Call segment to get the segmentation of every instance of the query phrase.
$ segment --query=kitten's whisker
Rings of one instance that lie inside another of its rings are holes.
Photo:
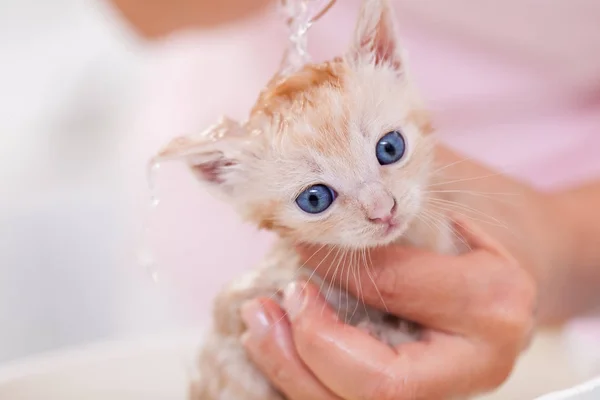
[[[300,270],[305,267],[312,258],[326,246],[326,244],[322,244],[320,248],[313,252],[313,254],[307,259],[303,262],[301,266],[298,267],[298,270]]]
[[[389,309],[376,283],[374,278],[371,273],[370,268],[367,268],[367,274],[369,277],[372,283],[385,310],[385,311],[389,313]],[[370,262],[370,266],[374,269],[374,266],[373,266],[371,257],[370,252],[368,253]]]
[[[426,186],[426,188],[445,185],[462,182],[466,182],[470,181],[477,180],[494,177],[502,175],[502,173],[493,173],[495,174],[490,174],[482,176],[476,177],[458,179],[449,181],[441,182],[437,182]]]
[[[308,279],[305,283],[302,290],[304,291],[309,282],[311,281],[316,271],[321,265],[329,256],[334,249],[337,249],[337,251],[334,258],[334,262],[336,260],[341,250],[341,247],[331,247],[327,254],[326,255],[318,264],[313,270]],[[319,291],[322,292],[323,288],[324,280],[322,280],[320,284]],[[327,275],[332,266],[332,264],[330,264],[326,272]]]
[[[346,291],[346,303],[348,304],[346,308],[350,308],[350,292],[348,289],[348,284],[350,281],[350,273],[351,271],[354,277],[354,281],[356,284],[356,277],[355,268],[358,264],[358,260],[355,259],[358,255],[357,250],[352,250],[348,274],[346,278],[346,287],[344,288]],[[354,313],[352,313],[352,318],[354,315]]]
[[[341,285],[337,285],[333,282],[337,282],[333,279],[330,283],[332,288],[337,288],[338,292],[338,305],[340,309],[343,309],[342,305],[343,293],[342,291],[343,289]],[[343,262],[339,266],[339,281],[343,283],[344,275],[347,271],[347,267],[348,263],[345,256]],[[351,253],[347,252],[345,255],[351,257]],[[346,297],[346,310],[348,306],[348,300]],[[346,316],[347,312],[344,313],[344,318],[348,317]],[[334,277],[335,279],[335,272]]]
[[[474,221],[478,221],[495,226],[499,226],[488,221],[478,219],[462,212],[464,210],[458,210],[446,207],[442,205],[436,204],[430,204],[429,212],[437,215],[440,220],[444,220],[444,219],[448,220],[448,214],[454,214],[462,216],[470,219]]]
[[[329,272],[338,261],[339,263],[340,256],[340,252],[342,252],[342,257],[344,249],[341,247],[337,247],[337,251],[331,263],[330,264],[327,268],[325,275],[329,275]],[[322,294],[325,292],[325,285],[327,285],[327,290],[328,292],[331,286],[331,285],[327,280],[320,276],[321,280],[319,287],[319,293]],[[325,260],[323,258],[322,262]],[[316,272],[316,270],[312,272]]]
[[[458,234],[455,229],[450,228],[450,233],[464,245],[466,249],[471,250],[471,246],[469,244],[463,236]],[[446,221],[441,223],[447,223],[447,216],[434,210],[429,210],[429,211],[434,219],[436,215],[440,221]],[[459,249],[457,248],[455,243],[453,241],[453,246],[458,254],[459,253],[460,253]]]
[[[361,291],[360,280],[360,275],[359,273],[357,277],[357,271],[358,265],[353,265],[351,269],[353,276],[354,279],[358,289],[356,299],[356,303],[353,311],[351,316],[350,317],[349,321],[352,321],[358,309],[359,305],[359,300]]]
[[[301,274],[302,269],[306,266],[311,259],[327,245],[323,243],[319,249],[315,250],[309,258],[301,265],[296,268],[293,274],[295,275],[295,279],[297,279]],[[314,269],[308,278],[307,282],[311,280],[314,275],[316,269]],[[297,240],[295,240],[291,244],[296,245],[303,243]],[[330,248],[325,258],[332,252],[333,248]],[[304,290],[306,287],[306,282],[303,288]],[[272,297],[276,295],[276,293],[274,293]]]
[[[268,330],[273,329],[275,326],[276,325],[288,316],[287,312],[285,311],[284,311],[282,316],[278,319],[275,321],[274,321],[269,325]]]
[[[423,210],[418,214],[417,213],[416,218],[425,224],[432,232],[432,233],[436,233],[436,228],[434,225],[430,224],[432,223],[425,218],[427,216],[426,211],[427,210]]]
[[[487,199],[495,201],[500,203],[515,206],[515,197],[521,195],[518,193],[503,193],[483,192],[464,190],[460,190],[437,190],[425,191],[425,193],[430,194],[448,194],[452,193],[468,195]],[[508,196],[516,196],[511,198],[508,198]],[[505,197],[498,197],[503,196]]]
[[[437,228],[439,232],[449,229],[448,225],[447,216],[437,213],[433,210],[422,210],[423,217],[427,218],[434,224],[435,228]],[[452,240],[452,245],[458,254],[459,250],[456,245],[457,244]],[[453,233],[452,229],[449,231]]]
[[[449,200],[434,198],[427,199],[431,202],[449,206],[456,207],[463,210],[475,213],[475,214],[492,219],[495,222],[501,225],[505,225],[501,221],[494,217],[474,208],[458,202]]]
[[[479,195],[488,195],[493,196],[497,195],[510,196],[518,196],[521,194],[514,192],[484,192],[468,190],[454,189],[450,189],[446,190],[430,190],[425,192],[430,193],[461,193]]]
[[[431,174],[436,174],[450,167],[464,162],[473,160],[473,157],[468,157],[463,159],[452,162],[448,164],[433,171]]]
[[[350,297],[348,289],[348,287],[350,280],[350,274],[352,269],[353,263],[352,265],[354,253],[352,250],[350,253],[350,263],[346,266],[342,266],[345,270],[346,276],[346,284],[344,288],[343,289],[345,292],[346,301],[345,316],[345,322],[347,322],[348,316]],[[342,291],[340,287],[339,293],[340,291],[340,296]]]
[[[361,302],[366,315],[369,322],[371,322],[370,318],[370,314],[368,310],[367,311],[367,306],[365,301],[364,298],[364,290],[361,281],[360,300]],[[370,249],[366,248],[362,248],[362,252],[364,260],[364,264],[363,264],[366,269],[367,274],[369,274],[369,260],[367,259],[367,255],[368,253],[370,257]]]
[[[477,210],[455,203],[438,202],[438,204],[433,203],[432,205],[430,202],[430,206],[439,210],[445,211],[451,213],[456,213],[468,217],[473,220],[488,224],[489,225],[499,227],[504,229],[508,229],[508,227],[500,221],[493,217],[487,214],[481,212]],[[457,211],[471,212],[482,217],[491,219],[491,223],[489,220],[478,218],[468,215],[464,213],[460,213]]]
[[[437,205],[431,205],[441,210],[449,212],[454,212],[467,218],[471,220],[476,221],[492,226],[498,227],[504,230],[510,235],[517,240],[522,240],[522,235],[518,234],[507,225],[500,222],[499,224],[495,224],[485,220],[479,219],[469,215],[462,213],[457,213],[456,210],[450,209],[446,209]],[[495,219],[485,214],[482,215]]]
[[[330,294],[331,289],[335,286],[337,286],[334,282],[337,275],[338,271],[340,272],[340,276],[342,276],[345,262],[348,252],[346,248],[344,248],[344,251],[334,270],[331,280],[327,280],[328,286],[327,292],[324,298],[328,299]],[[341,297],[342,293],[340,288],[338,287],[338,308],[341,307]],[[324,307],[321,312],[324,313]],[[325,303],[324,306],[325,308]]]

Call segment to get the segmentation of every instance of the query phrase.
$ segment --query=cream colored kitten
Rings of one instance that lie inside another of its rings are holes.
[[[227,287],[215,300],[214,325],[199,357],[199,381],[194,383],[191,398],[201,400],[259,400],[282,399],[248,359],[239,339],[245,329],[240,317],[240,308],[245,301],[260,296],[276,296],[285,285],[302,274],[307,274],[293,249],[292,243],[303,242],[360,250],[399,241],[444,252],[455,250],[448,222],[438,217],[434,230],[427,212],[428,187],[434,178],[433,141],[427,119],[411,84],[393,25],[394,19],[388,1],[366,0],[363,4],[352,46],[343,57],[319,65],[308,65],[291,76],[274,78],[260,96],[247,121],[242,125],[226,118],[203,134],[175,139],[158,155],[158,160],[184,158],[200,181],[235,207],[244,218],[280,234],[281,240],[260,266]],[[329,302],[347,323],[361,327],[391,346],[419,338],[414,325],[361,305],[341,291],[323,290]]]

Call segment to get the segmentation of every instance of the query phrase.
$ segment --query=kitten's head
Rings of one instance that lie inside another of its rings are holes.
[[[247,122],[243,126],[226,118],[203,134],[174,139],[159,155],[159,159],[185,158],[199,180],[211,187],[237,208],[244,216],[261,226],[298,241],[354,247],[374,246],[389,243],[402,235],[421,210],[432,163],[432,146],[426,118],[406,76],[406,68],[393,24],[394,20],[388,2],[383,0],[366,0],[363,4],[353,44],[344,57],[318,65],[309,65],[293,75],[281,79],[276,77],[261,94]]]

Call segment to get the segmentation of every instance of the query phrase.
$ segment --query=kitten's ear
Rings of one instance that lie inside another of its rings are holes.
[[[354,40],[348,55],[349,59],[355,62],[365,62],[377,65],[386,65],[398,71],[402,70],[402,52],[397,33],[395,30],[395,18],[394,13],[388,0],[363,0],[354,35]]]
[[[248,144],[248,136],[246,130],[239,123],[224,117],[220,122],[201,133],[192,135],[179,137],[174,139],[158,153],[152,162],[158,162],[174,160],[183,160],[187,163],[196,177],[202,182],[214,187],[224,194],[230,194],[237,184],[241,182],[244,169],[243,164],[244,149]]]

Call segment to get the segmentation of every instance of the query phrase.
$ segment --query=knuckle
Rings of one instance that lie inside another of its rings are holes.
[[[499,364],[495,371],[498,375],[497,379],[501,381],[505,378],[505,374],[510,372],[513,361],[524,348],[524,344],[531,333],[534,322],[537,302],[537,287],[533,278],[525,271],[519,267],[512,269],[508,269],[492,284],[488,294],[488,301],[484,311],[488,322],[485,327],[482,326],[482,334],[486,337],[486,341],[496,352],[495,356],[497,360],[506,360],[504,371]]]
[[[507,316],[512,317],[509,321],[515,330],[522,330],[528,328],[534,316],[537,299],[537,293],[536,286],[533,280],[525,274],[522,274],[513,284],[511,300],[510,298],[508,308],[510,312]]]
[[[375,273],[374,282],[376,289],[377,298],[381,297],[385,300],[397,300],[398,295],[401,291],[399,290],[401,285],[400,277],[396,269],[392,268],[379,268]]]
[[[290,370],[282,363],[274,363],[269,370],[270,372],[270,377],[271,381],[278,385],[278,386],[283,388],[287,386],[292,382],[294,378],[294,374],[292,374]]]
[[[258,352],[261,356],[261,358],[265,358],[265,359],[269,358],[276,362],[279,358],[279,348],[275,345],[273,340],[267,336],[266,336],[258,340],[254,345],[254,350]]]
[[[480,381],[482,387],[481,389],[486,391],[495,389],[504,384],[511,374],[513,370],[514,364],[513,360],[505,362],[500,362],[496,359],[493,363],[489,363],[489,368],[486,369],[485,372],[481,378]]]
[[[518,352],[513,349],[509,350],[492,345],[485,345],[477,346],[477,359],[472,363],[470,371],[471,373],[472,390],[478,392],[487,392],[495,389],[503,385],[510,376],[514,368],[517,358]]]

